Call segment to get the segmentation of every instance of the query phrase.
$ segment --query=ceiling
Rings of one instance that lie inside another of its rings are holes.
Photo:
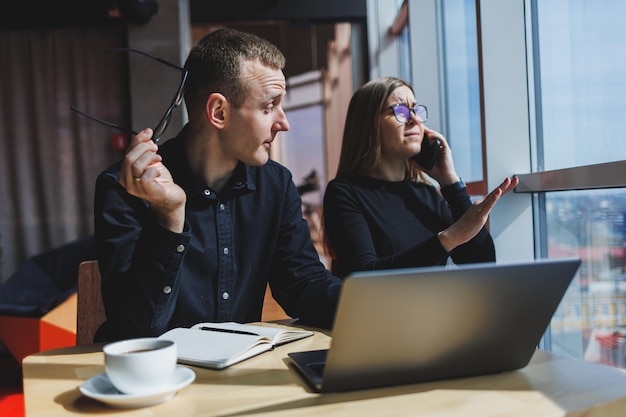
[[[11,7],[6,7],[0,15],[0,30],[46,29],[52,29],[74,27],[96,27],[107,26],[122,23],[121,19],[109,16],[109,0],[22,0],[11,2]]]
[[[339,22],[364,23],[366,14],[365,0],[224,0],[189,0],[191,24],[201,30],[205,26],[222,24],[258,34],[278,46],[288,58],[288,66],[284,69],[287,77],[327,67],[326,45],[335,37],[334,24]],[[154,14],[158,13],[159,3],[172,0],[24,0],[13,2],[11,10],[5,10],[0,15],[0,30],[46,30],[68,28],[93,28],[132,24],[142,25],[148,23]],[[365,24],[359,25],[363,39],[365,39]]]
[[[173,1],[171,0],[25,0],[14,2],[0,14],[0,30],[33,29],[49,29],[71,27],[94,27],[109,26],[129,22],[144,25],[158,8],[159,1]],[[366,16],[366,0],[315,0],[311,1],[299,0],[228,0],[224,1],[208,0],[188,0],[190,5],[190,16],[193,23],[281,21],[288,21],[292,24],[301,24],[364,21]]]

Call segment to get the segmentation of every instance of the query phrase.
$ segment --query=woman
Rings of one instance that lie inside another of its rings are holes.
[[[484,225],[492,208],[501,196],[515,187],[519,180],[509,178],[480,201],[472,204],[464,184],[455,170],[451,151],[445,138],[441,134],[423,125],[427,118],[427,107],[417,104],[412,87],[406,82],[396,78],[387,77],[371,81],[356,91],[351,100],[347,115],[337,177],[328,184],[324,199],[324,237],[327,249],[333,260],[332,270],[337,276],[344,277],[354,271],[440,265],[445,265],[450,256],[455,263],[486,262],[495,260],[494,242]],[[440,142],[433,166],[428,169],[412,159],[423,149],[425,135]],[[428,174],[440,184],[440,190],[428,183],[422,171],[426,169]]]

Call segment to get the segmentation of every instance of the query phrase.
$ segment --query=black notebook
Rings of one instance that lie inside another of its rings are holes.
[[[528,263],[502,264],[492,263],[464,265],[452,268],[446,267],[417,268],[355,273],[345,280],[336,316],[330,349],[289,353],[290,363],[310,385],[315,392],[344,391],[497,373],[519,369],[528,364],[580,264],[580,259],[540,260]]]

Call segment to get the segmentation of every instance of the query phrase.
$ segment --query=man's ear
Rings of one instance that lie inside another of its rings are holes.
[[[226,123],[226,118],[229,112],[230,104],[226,98],[222,94],[218,93],[212,93],[207,100],[205,109],[207,118],[208,121],[217,128],[220,129],[224,128]]]

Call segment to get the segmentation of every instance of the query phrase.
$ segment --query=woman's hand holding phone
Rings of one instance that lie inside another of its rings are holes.
[[[431,163],[422,163],[417,161],[421,168],[427,172],[429,176],[438,182],[441,187],[453,184],[460,180],[455,169],[451,150],[444,136],[437,132],[424,126],[424,138],[422,142],[422,149],[424,150],[413,158],[425,158],[429,155],[428,160],[433,162],[429,169],[425,167]],[[436,152],[436,156],[432,154]],[[422,155],[423,151],[426,154]]]

